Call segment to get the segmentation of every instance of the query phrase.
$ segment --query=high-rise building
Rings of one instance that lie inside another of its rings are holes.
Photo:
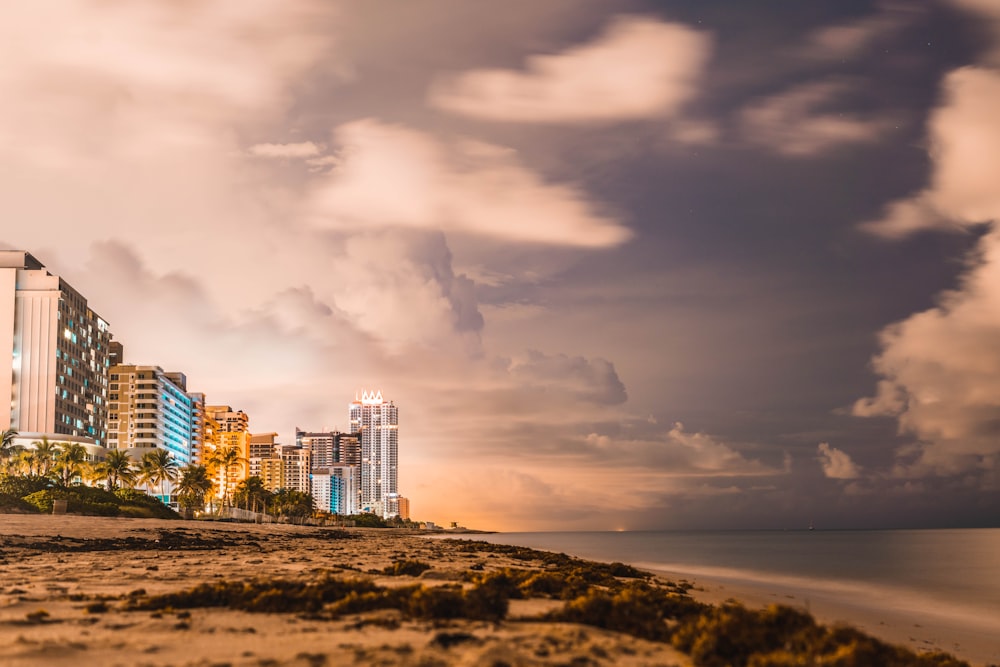
[[[164,371],[160,367],[129,364],[120,364],[110,368],[109,405],[109,426],[108,447],[126,450],[137,460],[149,449],[162,448],[169,452],[181,467],[196,461],[200,435],[200,428],[193,399],[186,389],[186,377],[181,373]]]
[[[369,511],[387,518],[398,515],[397,463],[398,455],[398,412],[393,403],[384,401],[381,391],[373,392],[363,391],[361,398],[349,404],[350,432],[359,435],[361,448],[360,511]]]
[[[398,503],[399,517],[402,519],[407,520],[411,518],[410,511],[410,504],[409,499],[401,496],[398,499]]]
[[[310,489],[316,509],[342,515],[358,513],[361,451],[360,433],[344,433],[337,431],[306,432],[296,428],[296,444],[304,450],[308,450],[311,454]]]
[[[231,406],[213,405],[205,405],[206,434],[203,458],[208,463],[221,451],[232,450],[235,455],[235,463],[227,468],[216,466],[215,473],[216,492],[219,497],[227,496],[231,497],[237,485],[248,476],[250,431],[248,414],[240,410],[234,410]],[[214,433],[208,434],[208,429],[212,429]],[[222,486],[226,487],[224,494]]]
[[[311,491],[316,509],[342,515],[358,514],[359,467],[355,465],[335,465],[324,468],[314,468],[310,476]]]
[[[0,408],[0,430],[13,429],[23,434],[69,436],[78,441],[89,441],[98,446],[106,445],[108,380],[108,355],[111,336],[108,323],[88,307],[87,300],[64,280],[46,270],[45,266],[27,251],[0,250],[0,396],[10,398],[10,409]]]
[[[248,477],[259,477],[263,479],[262,473],[262,462],[273,459],[275,454],[274,450],[276,445],[277,433],[251,434],[248,445]]]
[[[282,473],[281,488],[299,491],[305,493],[310,493],[311,456],[310,451],[294,445],[276,445],[274,449],[276,458],[280,458],[282,462]]]
[[[360,465],[361,455],[359,433],[343,433],[339,431],[306,432],[296,428],[296,445],[311,451],[312,468],[327,468],[335,464],[352,465]]]

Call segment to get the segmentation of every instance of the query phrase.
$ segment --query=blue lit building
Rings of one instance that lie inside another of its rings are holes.
[[[110,368],[109,389],[108,448],[126,449],[137,461],[148,450],[158,448],[167,450],[180,467],[194,463],[201,444],[201,407],[198,394],[187,393],[185,376],[181,373],[163,371],[160,367],[120,364]]]

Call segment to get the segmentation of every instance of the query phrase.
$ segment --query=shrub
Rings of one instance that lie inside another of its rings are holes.
[[[20,497],[7,493],[0,492],[0,512],[11,513],[35,513],[39,512],[38,507],[27,502]]]
[[[15,476],[8,475],[4,476],[0,476],[0,493],[14,496],[20,498],[36,492],[45,490],[51,488],[52,482],[49,478],[38,476]]]

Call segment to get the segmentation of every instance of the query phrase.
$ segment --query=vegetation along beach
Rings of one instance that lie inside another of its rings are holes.
[[[469,665],[924,665],[945,666],[970,664],[942,653],[895,647],[844,625],[820,625],[802,609],[778,605],[744,606],[730,599],[708,604],[702,582],[656,576],[621,563],[598,563],[551,552],[474,540],[432,539],[417,531],[62,515],[0,514],[0,664],[16,667],[35,665],[324,665],[328,664]]]

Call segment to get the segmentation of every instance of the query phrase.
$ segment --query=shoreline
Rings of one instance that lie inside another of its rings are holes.
[[[781,604],[808,612],[819,622],[829,625],[846,624],[889,643],[906,647],[915,652],[937,650],[950,653],[975,665],[983,666],[1000,664],[1000,644],[997,640],[1000,619],[978,618],[958,619],[925,610],[881,607],[877,608],[851,599],[847,593],[832,593],[805,586],[762,580],[751,580],[702,573],[696,569],[669,569],[655,568],[643,563],[634,563],[635,566],[673,580],[686,580],[695,584],[690,594],[700,601],[716,605],[734,599],[751,608],[762,608],[772,604]]]
[[[759,577],[749,578],[746,573],[719,568],[678,565],[668,567],[639,560],[627,562],[632,566],[673,581],[686,581],[694,584],[689,595],[702,602],[716,606],[734,599],[748,608],[760,609],[772,604],[779,604],[805,611],[825,625],[848,625],[886,642],[908,648],[914,652],[943,651],[981,667],[1000,666],[1000,619],[986,610],[981,614],[964,608],[958,609],[928,597],[916,597],[908,591],[884,590],[887,594],[882,599],[904,600],[906,605],[873,605],[865,602],[863,598],[871,599],[878,588],[865,583],[819,582],[803,578],[757,573]],[[605,558],[569,553],[574,556],[607,563],[612,561]],[[545,550],[542,545],[530,547]]]
[[[312,582],[333,576],[339,581],[361,581],[380,590],[470,590],[470,576],[509,569],[544,574],[556,567],[557,553],[527,548],[492,549],[463,544],[474,535],[442,543],[441,536],[381,529],[336,530],[280,524],[261,525],[220,522],[9,514],[0,516],[0,663],[14,667],[34,665],[123,664],[167,665],[229,663],[233,665],[409,664],[565,664],[571,659],[582,665],[634,664],[692,665],[691,659],[664,642],[576,623],[532,618],[564,607],[565,601],[537,596],[511,600],[507,620],[475,620],[471,617],[421,618],[390,609],[329,615],[308,613],[260,613],[227,606],[200,605],[155,610],[155,598],[203,586],[212,590],[226,582]],[[777,592],[680,572],[654,571],[658,576],[695,582],[690,594],[702,603],[737,598],[749,607],[777,602],[792,606],[802,598],[781,599]],[[874,636],[883,636],[859,610],[839,610],[830,618],[811,601],[811,609],[822,622],[847,611],[844,620]],[[934,647],[979,664],[964,639],[958,652],[945,642],[910,646],[921,653]],[[417,560],[426,568],[413,573],[398,565]]]

